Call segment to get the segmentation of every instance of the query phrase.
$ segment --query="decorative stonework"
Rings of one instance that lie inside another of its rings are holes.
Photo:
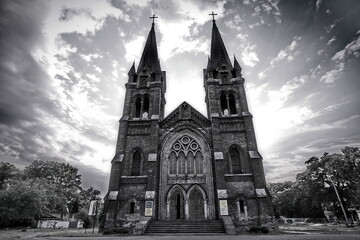
[[[150,153],[148,157],[148,161],[151,162],[155,162],[157,159],[157,154],[155,153]]]
[[[155,197],[155,191],[146,191],[145,195],[145,199],[154,199]]]
[[[264,189],[256,189],[257,198],[258,197],[267,197],[266,190]]]
[[[256,151],[249,151],[250,158],[253,159],[257,159],[261,158],[260,154]]]
[[[218,197],[219,198],[226,198],[224,199],[228,198],[227,190],[225,189],[219,189],[218,191],[217,189]]]
[[[223,160],[224,159],[223,152],[214,152],[215,161],[216,160]]]

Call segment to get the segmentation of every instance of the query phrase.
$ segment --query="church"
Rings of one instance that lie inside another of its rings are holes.
[[[207,116],[203,115],[186,102],[182,103],[168,115],[164,116],[166,85],[166,72],[161,67],[158,56],[154,19],[153,15],[153,22],[137,68],[134,63],[129,70],[123,112],[120,122],[115,155],[112,161],[108,193],[105,198],[102,229],[122,227],[132,228],[135,234],[170,232],[225,232],[232,235],[245,230],[252,226],[263,226],[274,227],[274,220],[271,197],[267,191],[261,155],[258,151],[251,113],[248,108],[241,67],[235,57],[231,62],[214,18],[212,22],[211,47],[207,65],[203,72],[203,84],[206,95]]]

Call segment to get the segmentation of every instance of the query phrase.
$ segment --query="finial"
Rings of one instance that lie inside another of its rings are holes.
[[[153,24],[152,22],[153,26],[155,24],[154,20],[155,22],[155,18],[159,18],[155,16],[155,15],[154,13],[152,17],[149,17],[153,20]]]
[[[213,19],[213,22],[215,22],[215,20],[214,16],[217,15],[217,14],[212,11],[212,13],[208,15],[212,15]]]

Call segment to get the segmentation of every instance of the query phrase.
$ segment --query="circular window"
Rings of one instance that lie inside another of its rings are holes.
[[[176,150],[180,150],[181,149],[181,145],[179,143],[175,143],[173,146],[174,149]]]
[[[181,138],[181,142],[184,144],[188,144],[190,142],[190,138],[187,136],[185,136]]]
[[[190,146],[191,149],[194,150],[198,149],[198,147],[199,147],[197,143],[193,142]]]

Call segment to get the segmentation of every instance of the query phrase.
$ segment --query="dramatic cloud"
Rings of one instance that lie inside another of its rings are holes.
[[[167,73],[166,113],[170,112],[183,101],[187,101],[206,116],[205,108],[202,69],[206,67],[209,51],[212,22],[211,12],[217,13],[215,18],[230,57],[235,54],[242,67],[250,110],[253,116],[260,151],[264,159],[264,164],[268,181],[294,180],[295,175],[304,170],[304,163],[309,157],[327,152],[338,152],[343,146],[360,146],[359,90],[360,42],[360,4],[356,1],[279,1],[275,0],[215,1],[122,0],[100,1],[95,0],[27,1],[3,1],[0,5],[1,56],[0,71],[0,160],[12,162],[22,168],[36,159],[69,162],[79,168],[85,185],[98,187],[105,193],[107,189],[110,165],[115,149],[119,119],[122,113],[127,73],[134,61],[138,64],[146,38],[151,26],[150,16],[157,14],[155,29],[161,66]]]

